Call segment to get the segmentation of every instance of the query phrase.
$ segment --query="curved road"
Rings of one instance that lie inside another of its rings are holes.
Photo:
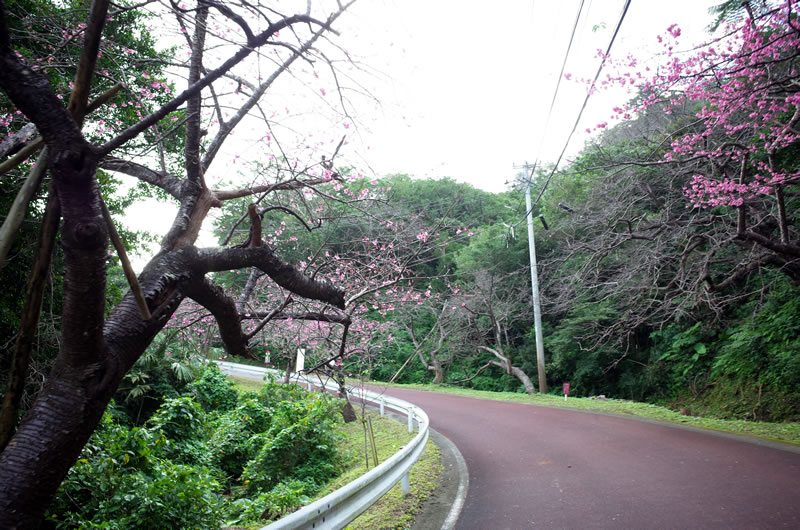
[[[431,427],[450,439],[462,453],[469,471],[469,492],[456,529],[599,528],[800,528],[800,452],[789,446],[785,450],[678,427],[572,410],[391,388],[387,393],[421,406],[430,417]]]

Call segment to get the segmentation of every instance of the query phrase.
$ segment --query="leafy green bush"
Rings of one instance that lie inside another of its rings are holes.
[[[326,395],[310,394],[296,386],[268,383],[258,392],[244,392],[239,396],[214,365],[206,369],[202,377],[190,386],[191,395],[167,398],[142,427],[131,427],[119,422],[111,412],[106,412],[101,425],[86,446],[80,459],[70,471],[49,511],[48,520],[57,527],[148,528],[217,528],[227,519],[231,524],[254,523],[265,518],[276,518],[304,502],[338,472],[340,460],[337,449],[340,401]]]
[[[221,486],[207,468],[177,464],[164,458],[171,443],[160,431],[121,425],[114,422],[107,412],[100,426],[84,449],[80,459],[70,471],[49,511],[48,520],[59,528],[90,527],[115,528],[207,528],[220,525],[222,520],[220,509],[222,505]]]
[[[161,407],[151,416],[146,425],[150,429],[157,432],[162,432],[171,442],[166,449],[166,457],[177,463],[191,465],[201,465],[207,467],[215,467],[212,453],[209,444],[209,436],[211,431],[206,412],[189,396],[166,399]]]
[[[300,401],[279,401],[273,411],[272,424],[266,436],[266,441],[252,460],[247,464],[242,475],[243,483],[249,492],[269,490],[286,479],[296,479],[320,485],[334,476],[337,470],[338,455],[336,449],[336,443],[339,437],[334,428],[338,421],[340,404],[333,398],[321,393],[313,398]]]
[[[207,411],[215,411],[222,412],[231,410],[236,406],[237,398],[237,394],[231,382],[227,380],[225,375],[220,371],[218,366],[214,363],[208,363],[205,367],[201,377],[189,385],[189,389],[195,400]]]
[[[227,483],[230,484],[238,480],[246,464],[256,453],[263,443],[263,435],[255,435],[247,430],[246,426],[240,421],[236,415],[228,413],[220,416],[213,421],[212,426],[213,430],[210,439],[210,455],[214,462],[216,467],[222,471],[228,478]]]
[[[297,506],[307,504],[309,500],[309,484],[302,481],[292,480],[285,483],[280,483],[267,493],[262,493],[252,498],[241,498],[231,503],[227,524],[238,525],[254,523],[264,519],[273,520],[280,518],[293,508]]]
[[[142,425],[161,405],[165,398],[179,397],[185,390],[187,385],[199,375],[201,371],[197,354],[191,350],[165,339],[160,344],[150,347],[125,376],[116,394],[114,412],[121,420],[130,425]]]

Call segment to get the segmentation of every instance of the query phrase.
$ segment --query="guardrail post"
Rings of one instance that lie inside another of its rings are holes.
[[[384,398],[381,398],[379,402],[380,408],[380,415],[382,418],[385,414],[385,412],[384,408],[385,402]]]
[[[407,412],[408,426],[408,431],[409,433],[413,433],[413,431],[414,407],[409,407]]]
[[[410,487],[409,472],[406,472],[403,476],[401,480],[401,487],[403,496],[404,496],[408,495],[410,491]]]

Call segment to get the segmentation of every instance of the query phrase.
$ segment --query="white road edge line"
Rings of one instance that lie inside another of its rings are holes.
[[[469,475],[466,463],[462,455],[455,444],[441,433],[437,433],[440,438],[439,440],[442,444],[447,446],[447,450],[451,452],[455,458],[455,464],[459,477],[459,484],[455,499],[447,516],[442,525],[441,530],[451,530],[455,527],[466,500],[469,486]]]

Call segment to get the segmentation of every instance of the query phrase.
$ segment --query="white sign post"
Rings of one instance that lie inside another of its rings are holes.
[[[297,353],[296,359],[295,372],[301,372],[304,368],[305,349],[301,348],[298,348]]]

